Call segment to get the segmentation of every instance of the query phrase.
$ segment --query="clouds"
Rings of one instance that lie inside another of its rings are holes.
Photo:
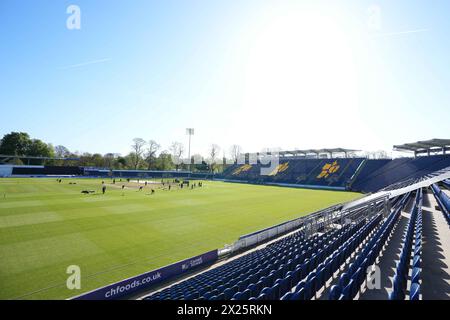
[[[420,29],[408,30],[396,32],[380,33],[373,36],[375,37],[388,37],[405,35],[410,34],[426,32],[430,30],[431,29],[425,28]]]
[[[66,70],[84,67],[97,64],[106,63],[111,61],[113,60],[109,58],[105,58],[103,59],[99,59],[85,62],[71,65],[69,65],[59,68],[62,70]]]

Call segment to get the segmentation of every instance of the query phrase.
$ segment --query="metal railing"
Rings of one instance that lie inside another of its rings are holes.
[[[226,245],[223,249],[219,250],[219,255],[231,253],[257,245],[282,235],[296,230],[302,233],[307,239],[319,231],[328,228],[332,225],[344,226],[344,225],[359,221],[364,218],[368,218],[381,212],[386,216],[390,210],[389,201],[389,194],[384,194],[379,197],[367,200],[369,201],[362,203],[355,206],[351,206],[347,209],[343,209],[343,204],[333,206],[305,216],[247,235],[241,237],[231,245]]]

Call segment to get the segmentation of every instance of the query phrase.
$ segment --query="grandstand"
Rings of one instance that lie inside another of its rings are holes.
[[[297,151],[282,154],[279,164],[267,176],[261,176],[260,171],[264,166],[261,162],[231,165],[217,178],[227,181],[287,186],[347,190],[357,190],[368,194],[363,198],[331,207],[307,216],[240,237],[237,241],[217,251],[217,257],[211,258],[210,252],[204,256],[181,262],[182,268],[177,277],[170,277],[150,287],[115,295],[115,298],[128,298],[148,300],[376,300],[422,300],[450,298],[449,270],[450,260],[450,180],[450,155],[444,154],[406,158],[391,159],[339,158],[321,158],[317,152],[315,158],[309,158]],[[105,292],[109,292],[119,284],[114,284],[75,298],[77,299],[104,298]],[[192,267],[192,261],[200,261],[205,258],[206,265],[200,262],[197,267]],[[172,271],[176,266],[168,266]]]
[[[340,210],[341,214],[328,219],[316,217],[317,227],[314,232],[308,232],[310,225],[305,221],[289,234],[232,258],[225,262],[189,278],[141,297],[146,300],[182,299],[189,300],[321,300],[387,299],[394,300],[446,299],[450,297],[448,278],[448,266],[450,255],[450,214],[450,193],[442,187],[449,187],[450,167],[434,175],[409,185],[396,189],[391,193],[382,191],[364,200],[346,204]],[[380,286],[373,289],[365,271],[376,267],[380,268]],[[388,196],[380,202],[380,196]]]
[[[348,155],[353,155],[360,150],[342,148],[283,151],[275,153],[279,164],[267,174],[261,174],[262,170],[271,166],[261,159],[268,155],[259,153],[247,154],[234,164],[226,167],[222,173],[214,175],[210,173],[193,173],[189,171],[115,170],[104,168],[99,168],[64,166],[43,166],[1,165],[0,176],[24,176],[35,177],[53,175],[79,176],[105,178],[109,177],[128,178],[182,178],[215,179],[224,181],[300,187],[337,190],[343,190],[370,193],[376,192],[388,187],[416,181],[423,179],[432,174],[450,167],[450,155],[446,153],[450,148],[450,139],[433,139],[431,140],[394,146],[394,150],[414,152],[414,157],[405,157],[393,159],[371,159]]]
[[[378,191],[392,184],[408,180],[421,178],[450,166],[450,155],[442,155],[427,156],[412,158],[384,159],[346,158],[304,159],[297,158],[288,160],[280,157],[280,164],[274,172],[266,176],[262,176],[260,172],[264,165],[259,162],[255,164],[235,164],[226,169],[220,177],[225,180],[251,183],[296,185],[303,187],[316,187],[327,189],[348,190],[369,193]]]
[[[109,305],[100,312],[113,311],[125,303],[140,306],[149,317],[184,319],[242,318],[287,319],[306,316],[305,308],[316,316],[330,311],[332,317],[367,317],[366,301],[379,301],[390,308],[401,305],[401,317],[432,300],[450,300],[450,106],[450,40],[450,1],[315,1],[311,0],[171,1],[144,0],[130,1],[0,0],[0,105],[0,303],[11,304],[12,314],[28,309],[35,315],[40,305],[63,318],[68,310],[93,315],[77,307],[58,312],[42,300],[70,304]],[[18,308],[19,301],[33,301],[33,308]],[[124,318],[133,317],[131,308],[123,308]],[[382,307],[371,312],[393,315]]]
[[[311,186],[337,187],[375,193],[370,196],[342,206],[339,219],[314,218],[318,224],[312,233],[307,231],[312,229],[305,220],[298,224],[292,233],[270,242],[207,271],[143,297],[148,300],[174,299],[199,300],[300,300],[323,299],[337,300],[370,299],[408,300],[431,299],[448,299],[450,295],[450,284],[445,280],[448,270],[442,270],[449,263],[450,253],[449,227],[450,223],[450,199],[449,194],[450,158],[442,148],[443,155],[430,156],[429,149],[426,157],[373,160],[358,158],[339,158],[309,159],[294,158],[287,160],[283,157],[275,170],[266,177],[257,176],[262,164],[233,165],[224,172],[222,178],[232,181],[264,183],[299,184]],[[376,271],[375,266],[380,267],[381,280],[378,288],[370,288],[370,271]],[[384,205],[379,206],[376,199],[381,196],[387,196]],[[444,253],[442,258],[436,256],[436,245]],[[346,212],[351,206],[358,207],[355,211]],[[444,259],[442,265],[436,262]]]
[[[437,149],[422,149],[426,142],[421,142],[420,149],[414,150],[410,143],[407,147],[416,153],[414,157],[391,159],[371,159],[349,156],[354,150],[338,148],[334,149],[300,150],[280,152],[279,162],[267,175],[261,175],[261,169],[269,167],[256,155],[246,155],[245,160],[256,159],[256,161],[230,165],[219,175],[180,171],[112,170],[103,168],[6,165],[0,167],[0,176],[19,177],[40,177],[59,176],[93,178],[161,179],[166,178],[211,179],[229,182],[362,192],[367,195],[359,199],[338,204],[302,217],[242,236],[233,243],[212,251],[79,295],[75,299],[208,300],[421,300],[450,298],[450,236],[450,155],[446,154],[447,146],[439,146],[442,154],[433,154]],[[444,141],[433,139],[434,144]]]

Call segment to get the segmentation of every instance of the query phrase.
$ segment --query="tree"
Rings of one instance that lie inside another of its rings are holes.
[[[79,161],[79,165],[81,166],[88,167],[92,167],[93,165],[91,161],[91,159],[92,155],[89,153],[82,153],[84,154],[79,154],[78,157],[80,159]]]
[[[19,158],[14,158],[8,163],[15,165],[24,165],[23,161]]]
[[[132,162],[133,168],[136,170],[139,166],[139,165],[142,160],[142,156],[144,152],[144,148],[146,144],[145,140],[141,138],[136,138],[134,139],[133,140],[132,149],[132,153],[129,155]]]
[[[376,158],[379,159],[388,159],[389,157],[388,158],[388,153],[384,150],[380,150],[375,152],[376,154]]]
[[[231,158],[235,164],[236,163],[237,163],[242,153],[242,147],[238,145],[235,144],[230,147],[230,154]]]
[[[192,157],[194,165],[192,167],[192,171],[209,171],[209,167],[207,163],[204,160],[202,155],[198,154],[194,154]]]
[[[382,150],[377,150],[379,151],[366,152],[366,157],[370,159],[388,159],[388,153],[386,151]]]
[[[94,167],[98,167],[102,168],[106,166],[105,165],[104,157],[100,154],[97,153],[92,155],[90,161],[93,165]]]
[[[123,169],[126,168],[127,164],[127,159],[125,157],[119,156],[116,161],[115,163],[115,167],[119,169]]]
[[[26,133],[22,132],[11,132],[11,133],[4,135],[0,143],[0,154],[7,155],[26,155],[31,142],[30,136]]]
[[[54,154],[53,148],[42,141],[38,139],[33,139],[29,145],[28,146],[25,153],[27,156],[46,157],[52,157]]]
[[[53,146],[42,141],[38,139],[31,139],[27,133],[21,132],[11,132],[11,133],[4,135],[0,142],[0,154],[9,155],[21,156],[38,157],[45,157],[50,158],[54,157],[54,150]],[[28,160],[27,163],[32,164],[41,164],[43,160]],[[53,164],[53,161],[47,159],[46,164]]]
[[[170,148],[169,148],[171,152],[172,158],[172,163],[175,164],[177,171],[179,168],[180,164],[182,164],[182,157],[184,153],[184,147],[182,143],[178,142],[173,142]]]
[[[171,154],[170,154],[166,151],[162,151],[159,155],[155,161],[155,169],[160,170],[167,171],[165,170],[170,170],[174,168],[174,163],[173,165]]]
[[[55,152],[55,156],[61,158],[65,158],[69,156],[70,154],[70,153],[69,149],[64,146],[60,145],[56,145],[58,146],[54,147]]]
[[[147,151],[145,155],[145,159],[148,165],[148,170],[152,169],[156,158],[156,154],[157,152],[161,147],[156,141],[152,140],[150,140],[147,144]]]
[[[60,161],[57,163],[63,163],[68,166],[78,166],[80,165],[78,160],[63,160],[65,161]],[[74,159],[79,157],[79,154],[74,153],[70,152],[67,154],[66,158],[70,158]]]
[[[115,164],[116,156],[116,154],[112,153],[108,153],[104,155],[103,160],[104,158],[104,163],[105,167],[110,168],[108,169],[113,169]]]
[[[209,152],[209,156],[210,156],[209,160],[211,173],[214,173],[215,171],[217,159],[217,157],[220,151],[220,147],[218,145],[214,144],[213,143],[210,147]]]
[[[50,158],[54,157],[54,152],[53,147],[51,144],[47,144],[42,141],[38,139],[33,139],[29,145],[28,146],[26,151],[25,152],[26,155],[32,157],[43,157]],[[33,164],[33,165],[42,163],[42,160],[33,159],[28,161],[29,164]],[[47,160],[43,163],[52,164],[52,161]]]

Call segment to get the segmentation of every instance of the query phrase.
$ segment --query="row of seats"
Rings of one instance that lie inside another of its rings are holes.
[[[273,285],[263,288],[260,294],[255,294],[251,284],[244,292],[236,294],[236,296],[231,300],[277,300],[289,293],[292,293],[292,288],[299,289],[299,285],[309,282],[310,286],[305,288],[305,299],[310,298],[314,291],[317,285],[316,281],[319,282],[334,268],[333,263],[338,267],[339,263],[338,259],[334,262],[326,259],[334,252],[358,230],[360,230],[366,224],[365,219],[354,225],[345,227],[339,230],[334,232],[334,237],[328,239],[328,242],[324,241],[321,246],[312,249],[311,258],[305,259],[302,263],[298,263],[292,270],[287,272],[284,278],[278,279],[274,281]],[[299,299],[301,296],[294,297],[292,299]]]
[[[434,156],[426,156],[414,158],[400,158],[389,161],[388,163],[363,178],[363,177],[358,176],[352,185],[352,191],[361,191],[366,193],[371,192],[375,192],[394,184],[402,181],[409,180],[419,179],[432,173],[450,167],[450,155],[436,155]]]
[[[305,238],[303,232],[299,231],[269,244],[262,249],[256,250],[210,270],[183,281],[145,298],[147,300],[308,300],[316,298],[318,293],[339,270],[338,283],[330,288],[328,298],[334,300],[350,300],[356,297],[366,278],[368,267],[373,265],[393,231],[402,211],[412,194],[410,193],[391,200],[392,210],[385,220],[382,213],[377,213],[369,219],[363,216],[349,224],[340,228],[336,227],[321,234],[316,234],[310,238]],[[401,255],[398,263],[394,280],[394,290],[389,299],[405,299],[409,272],[412,269],[410,292],[410,300],[420,299],[420,289],[422,242],[422,190],[417,190],[410,220],[405,230]],[[353,259],[352,264],[346,265],[349,258]]]
[[[363,185],[368,181],[371,179],[371,175],[387,164],[391,161],[393,160],[389,159],[366,159],[363,164],[356,174],[350,186],[353,189],[354,186],[355,190],[360,190]]]
[[[418,300],[420,295],[421,258],[422,246],[422,200],[423,196],[422,189],[417,189],[416,196],[413,207],[411,211],[410,219],[403,237],[403,245],[400,256],[400,259],[396,267],[396,272],[393,281],[393,290],[389,296],[389,300],[405,300],[409,273],[412,268],[410,295],[410,300]]]
[[[235,164],[225,169],[223,173],[218,176],[224,179],[245,181],[257,183],[280,183],[339,187],[344,187],[348,185],[352,177],[365,159],[363,158],[334,158],[332,159],[288,159],[290,160],[281,159],[278,167],[274,170],[266,175],[261,174],[261,169],[269,167],[260,163],[249,165],[250,164],[241,165]]]
[[[388,159],[371,159],[366,161],[361,171],[354,180],[352,186],[352,190],[359,191],[365,190],[372,180],[376,180],[384,176],[386,171],[392,170],[399,166],[400,166],[409,161],[408,157],[394,160]],[[390,184],[385,184],[386,186]]]
[[[434,171],[426,175],[427,178],[432,178],[450,172],[450,166],[436,171]],[[441,182],[445,185],[447,180],[448,181],[449,181],[448,179]]]
[[[339,284],[333,286],[330,291],[329,300],[351,300],[355,298],[366,278],[368,267],[374,264],[381,250],[392,231],[399,217],[404,206],[409,198],[410,194],[406,194],[394,208],[391,213],[381,226],[372,236],[365,246],[357,256],[353,263],[348,266],[347,271],[342,274],[339,279]]]
[[[296,285],[291,292],[289,292],[282,297],[281,300],[309,300],[316,296],[316,294],[340,268],[343,263],[344,265],[348,258],[361,244],[373,230],[382,221],[382,215],[380,214],[375,216],[367,223],[355,233],[352,235],[320,265],[303,280]]]
[[[379,191],[389,191],[396,190],[398,189],[407,187],[411,185],[419,183],[426,180],[437,176],[448,172],[450,171],[450,167],[448,167],[440,170],[434,171],[430,173],[423,176],[407,179],[393,184],[386,187]],[[446,181],[442,181],[442,185],[446,185]],[[447,188],[449,188],[450,190],[450,184],[447,184]]]
[[[450,179],[447,179],[443,181],[442,182],[447,189],[450,190]]]
[[[254,183],[279,183],[335,187],[343,187],[348,189],[367,193],[379,191],[385,189],[392,190],[404,187],[419,182],[435,173],[450,167],[450,155],[436,155],[431,156],[412,158],[385,159],[379,160],[359,158],[311,159],[294,158],[289,160],[281,159],[280,166],[267,175],[263,175],[261,169],[266,166],[260,163],[243,165],[235,164],[228,167],[218,177],[222,179],[243,181]]]
[[[277,299],[290,290],[316,268],[358,230],[366,224],[364,219],[355,224],[333,230],[321,235],[316,235],[309,239],[305,240],[300,232],[270,244],[264,248],[234,260],[219,267],[201,274],[148,297],[149,300],[168,299],[201,299],[216,300]]]
[[[437,184],[433,184],[432,186],[431,184],[431,189],[440,208],[446,219],[448,224],[450,225],[450,198],[445,192],[441,190]]]
[[[407,187],[411,186],[411,185],[419,183],[429,178],[425,176],[424,177],[414,178],[409,179],[399,182],[393,184],[386,187],[379,191],[391,191]]]
[[[313,270],[317,268],[320,263],[347,238],[354,232],[354,228],[362,227],[363,221],[358,225],[353,227],[347,227],[327,233],[329,234],[318,242],[316,246],[304,247],[308,249],[302,252],[302,256],[292,260],[287,261],[284,266],[282,260],[279,268],[283,268],[283,272],[271,276],[274,269],[263,271],[261,279],[258,276],[248,279],[247,286],[243,291],[238,291],[232,298],[232,300],[276,300],[290,290],[297,283],[305,277]],[[261,270],[250,270],[249,274],[252,275],[261,271]],[[269,247],[276,247],[279,245],[276,242]],[[274,261],[273,266],[277,267],[277,262]],[[269,273],[267,277],[265,275]]]
[[[225,298],[231,299],[236,292],[225,291],[225,290],[236,286],[243,290],[246,286],[245,282],[241,282],[249,271],[265,262],[269,262],[269,258],[274,258],[278,262],[299,254],[299,258],[305,258],[302,255],[303,248],[307,248],[316,245],[327,235],[322,236],[316,235],[306,241],[301,233],[297,232],[276,242],[263,249],[255,251],[227,263],[219,267],[206,272],[175,285],[147,298],[148,300],[171,299],[190,299],[209,298],[211,292],[214,296],[216,288],[220,292],[225,293]]]

